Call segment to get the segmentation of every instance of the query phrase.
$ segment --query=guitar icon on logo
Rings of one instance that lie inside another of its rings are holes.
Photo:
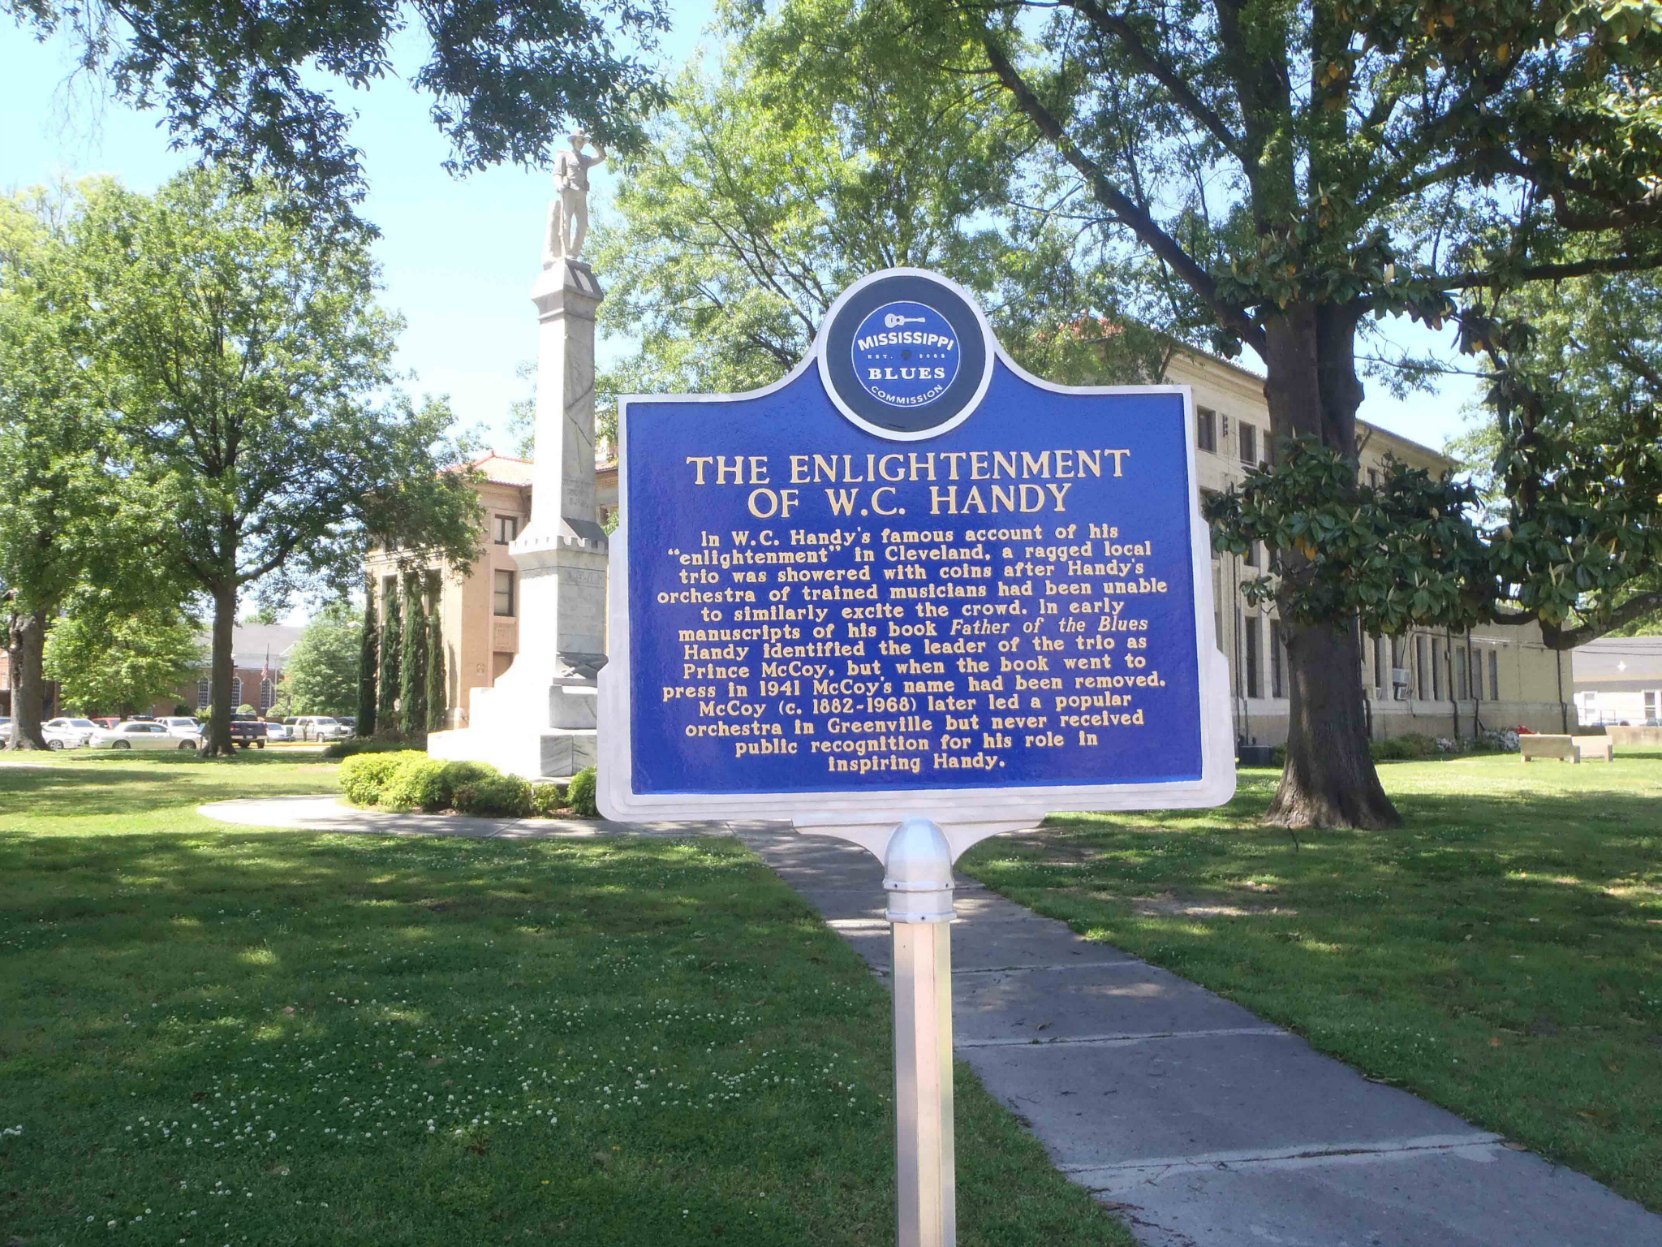
[[[927,323],[926,318],[922,317],[909,317],[896,313],[889,313],[884,318],[884,325],[888,328],[895,328],[912,323],[923,324]]]

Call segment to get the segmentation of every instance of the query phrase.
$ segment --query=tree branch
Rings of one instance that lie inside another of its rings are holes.
[[[1062,0],[1063,4],[1079,13],[1100,32],[1116,39],[1131,58],[1171,93],[1174,101],[1233,155],[1240,160],[1246,160],[1243,141],[1232,132],[1219,114],[1204,102],[1174,68],[1158,58],[1124,17],[1107,12],[1096,0]]]
[[[1630,254],[1614,255],[1562,262],[1526,265],[1515,268],[1482,270],[1431,278],[1429,283],[1440,290],[1466,289],[1488,286],[1499,280],[1555,280],[1610,273],[1640,271],[1662,268],[1662,252],[1642,255]]]
[[[1078,148],[1054,114],[1043,104],[996,43],[991,31],[982,30],[982,43],[991,67],[1026,115],[1091,187],[1094,197],[1174,271],[1204,300],[1225,328],[1256,349],[1264,348],[1264,334],[1243,309],[1220,296],[1214,278],[1153,220],[1152,216],[1115,186],[1101,166]]]
[[[1541,624],[1543,636],[1548,648],[1558,651],[1568,650],[1592,641],[1614,629],[1643,616],[1662,610],[1662,590],[1653,590],[1630,599],[1599,623],[1587,623],[1573,629],[1566,630],[1553,625]]]

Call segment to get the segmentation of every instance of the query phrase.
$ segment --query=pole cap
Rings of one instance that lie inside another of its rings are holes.
[[[941,829],[930,819],[912,818],[901,822],[891,834],[885,854],[885,888],[891,895],[885,916],[892,922],[922,923],[929,922],[950,922],[954,915],[950,845]]]

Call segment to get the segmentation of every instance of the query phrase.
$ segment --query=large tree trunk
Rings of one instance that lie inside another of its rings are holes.
[[[235,582],[217,584],[212,587],[214,610],[211,644],[211,661],[210,684],[213,714],[208,726],[203,752],[205,756],[232,756],[235,751],[230,732],[231,717],[237,707],[232,701],[232,683],[234,674],[233,632],[236,616],[237,597]]]
[[[13,614],[8,642],[11,658],[11,679],[12,707],[11,748],[24,750],[45,749],[46,745],[42,731],[45,680],[43,666],[45,638],[49,617],[45,611]]]
[[[1282,627],[1286,636],[1290,698],[1286,769],[1267,816],[1269,822],[1290,827],[1351,827],[1371,829],[1398,826],[1402,820],[1381,786],[1369,750],[1357,628],[1352,618],[1301,626],[1282,603]],[[1297,305],[1266,323],[1266,397],[1272,421],[1272,437],[1309,436],[1356,462],[1355,419],[1363,395],[1354,360],[1355,312],[1335,307]],[[1276,554],[1284,569],[1295,570],[1304,557],[1296,550],[1282,550]]]

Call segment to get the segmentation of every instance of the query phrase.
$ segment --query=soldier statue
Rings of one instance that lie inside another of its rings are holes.
[[[585,155],[583,150],[589,139],[586,133],[580,130],[570,135],[571,149],[557,153],[554,165],[553,178],[557,196],[550,204],[544,260],[545,269],[561,259],[575,259],[580,255],[588,225],[589,169],[608,158],[603,144],[595,143],[597,155]]]

